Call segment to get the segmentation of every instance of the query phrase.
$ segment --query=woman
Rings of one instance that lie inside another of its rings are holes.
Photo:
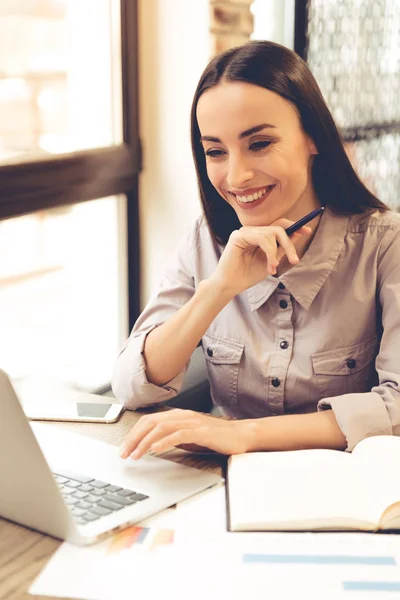
[[[340,136],[316,83],[305,63],[291,50],[270,42],[251,42],[215,57],[204,71],[195,93],[191,115],[193,152],[204,213],[178,247],[177,258],[134,327],[131,336],[117,360],[113,382],[114,394],[131,409],[172,398],[179,390],[185,369],[193,351],[201,341],[207,364],[214,404],[236,420],[225,420],[183,409],[143,417],[127,436],[120,456],[139,458],[150,449],[159,452],[174,446],[189,444],[227,454],[259,450],[283,450],[309,448],[352,449],[359,440],[372,435],[389,434],[400,435],[400,215],[390,211],[360,181],[347,158]],[[283,229],[322,204],[326,211],[289,238]]]

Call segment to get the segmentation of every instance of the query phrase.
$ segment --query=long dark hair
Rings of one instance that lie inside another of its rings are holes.
[[[267,41],[253,41],[241,46],[227,50],[212,59],[202,74],[195,93],[191,111],[191,130],[192,150],[196,168],[201,200],[210,231],[218,243],[226,244],[230,234],[241,225],[233,208],[221,197],[208,178],[204,153],[200,140],[200,133],[197,121],[196,111],[199,98],[207,90],[223,82],[247,82],[275,92],[293,104],[297,109],[304,132],[312,139],[318,151],[314,158],[312,170],[312,179],[315,191],[322,204],[328,206],[334,213],[344,215],[367,212],[377,208],[381,212],[388,210],[387,206],[372,194],[361,181],[355,172],[345,152],[342,139],[315,79],[304,61],[296,54],[286,47]]]

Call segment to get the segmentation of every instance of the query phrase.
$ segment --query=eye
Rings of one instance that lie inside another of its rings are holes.
[[[250,149],[256,152],[266,148],[273,142],[269,141],[265,141],[260,141],[254,142],[250,145]]]
[[[216,150],[209,150],[205,152],[205,156],[212,158],[217,158],[223,155],[225,153],[221,150],[220,150],[214,149]]]

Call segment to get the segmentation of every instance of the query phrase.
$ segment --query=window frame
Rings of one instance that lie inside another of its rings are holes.
[[[139,134],[138,95],[138,13],[137,0],[120,0],[121,30],[122,108],[123,144],[63,154],[34,160],[26,159],[0,164],[0,220],[34,213],[42,210],[119,194],[124,194],[127,198],[127,208],[126,221],[128,238],[128,301],[129,327],[131,328],[139,314],[140,304],[138,180],[141,169],[141,146]]]

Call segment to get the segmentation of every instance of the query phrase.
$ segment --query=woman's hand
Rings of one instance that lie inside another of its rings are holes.
[[[141,458],[149,449],[158,453],[177,446],[187,449],[200,451],[205,450],[213,450],[219,453],[228,455],[246,452],[249,445],[248,438],[251,433],[251,428],[248,421],[225,420],[189,410],[174,409],[169,411],[144,416],[136,423],[125,439],[120,454],[122,458],[126,458],[132,454],[132,458],[136,459]]]
[[[288,262],[294,265],[300,261],[296,251],[295,245],[302,237],[311,233],[311,227],[303,226],[289,238],[284,230],[294,222],[282,218],[269,226],[259,226],[255,227],[245,226],[232,232],[219,262],[216,270],[210,279],[226,290],[235,295],[255,285],[266,278],[268,274],[274,275],[281,260],[286,255]]]

